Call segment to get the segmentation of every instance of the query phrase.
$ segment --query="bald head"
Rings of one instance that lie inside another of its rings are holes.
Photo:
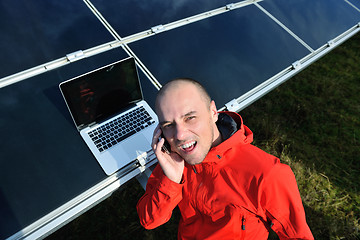
[[[184,90],[190,87],[190,88],[194,87],[195,91],[201,98],[207,106],[210,106],[211,99],[208,93],[204,87],[198,82],[195,80],[188,78],[178,78],[180,79],[175,79],[170,81],[163,86],[158,93],[156,99],[156,106],[155,104],[157,114],[159,114],[159,111],[162,100],[165,95],[170,94],[175,90],[180,91]]]
[[[159,120],[159,124],[162,134],[169,143],[172,151],[176,153],[188,163],[192,165],[201,163],[205,158],[211,147],[215,146],[221,142],[221,136],[216,125],[218,119],[218,115],[215,102],[211,100],[208,94],[201,84],[191,79],[176,79],[167,83],[159,92],[156,101],[156,112]]]

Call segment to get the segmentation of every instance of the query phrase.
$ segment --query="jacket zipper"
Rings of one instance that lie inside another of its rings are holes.
[[[243,215],[241,222],[242,222],[241,227],[242,232],[241,235],[241,240],[244,240],[245,238],[246,233],[245,228],[246,230],[245,225],[246,220],[244,216]]]
[[[245,224],[246,220],[244,216],[242,218],[242,223],[241,228],[244,232],[245,230]]]

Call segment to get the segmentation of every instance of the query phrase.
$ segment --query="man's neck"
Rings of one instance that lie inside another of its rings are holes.
[[[213,142],[212,147],[216,147],[218,145],[222,143],[223,139],[222,140],[222,135],[221,135],[219,130],[218,129],[216,125],[216,129],[214,130],[215,134],[214,132],[214,138],[215,140]]]

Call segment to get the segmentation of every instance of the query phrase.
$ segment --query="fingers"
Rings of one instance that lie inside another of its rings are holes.
[[[162,133],[162,131],[159,125],[155,128],[152,141],[152,148],[154,152],[157,157],[158,161],[161,162],[166,161],[166,159],[170,157],[169,153],[166,153],[162,148],[165,142],[165,138],[161,137]]]
[[[160,149],[159,147],[160,150],[163,144],[164,144],[164,140],[162,138],[159,142],[159,138],[161,135],[162,131],[159,125],[155,128],[153,135],[152,144],[152,146],[151,144],[153,150],[154,150],[155,153],[156,151],[159,145]]]
[[[152,148],[154,152],[165,175],[171,180],[178,183],[181,181],[184,167],[184,161],[177,153],[173,152],[169,154],[162,151],[162,146],[164,145],[165,139],[163,138],[159,139],[162,133],[162,131],[159,125],[155,128],[153,135],[152,144]]]

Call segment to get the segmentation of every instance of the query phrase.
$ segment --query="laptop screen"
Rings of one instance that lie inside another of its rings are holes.
[[[60,88],[77,127],[82,127],[95,122],[99,122],[114,115],[119,113],[128,106],[143,99],[135,62],[133,58],[128,58],[85,74],[60,84]]]

